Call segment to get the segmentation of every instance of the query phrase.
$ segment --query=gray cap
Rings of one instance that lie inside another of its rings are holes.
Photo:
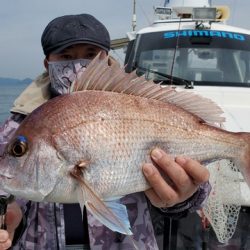
[[[67,15],[55,18],[48,24],[43,33],[41,39],[43,50],[45,55],[48,55],[52,53],[58,53],[67,47],[75,44],[82,43],[86,43],[95,45],[107,51],[111,50],[110,49],[110,38],[109,33],[104,25],[94,17],[88,14],[81,14],[77,15]]]

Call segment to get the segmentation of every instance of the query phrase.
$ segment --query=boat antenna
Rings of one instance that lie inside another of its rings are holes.
[[[176,42],[176,45],[174,51],[173,58],[171,66],[170,75],[170,85],[173,85],[173,71],[176,57],[176,53],[179,45],[179,40],[180,34],[179,34],[181,22],[181,17],[180,15],[178,29],[178,34]],[[170,0],[165,0],[164,5],[164,7],[168,6],[166,5],[170,3]]]
[[[133,8],[132,23],[132,31],[135,31],[136,23],[136,0],[133,0]]]
[[[170,0],[165,0],[164,5],[165,8],[168,3],[169,5]]]
[[[171,67],[170,76],[170,85],[173,85],[173,71],[176,57],[176,53],[179,45],[179,40],[180,34],[179,34],[181,22],[181,16],[179,20],[178,31],[178,37],[177,35],[176,45],[174,51],[172,63]]]

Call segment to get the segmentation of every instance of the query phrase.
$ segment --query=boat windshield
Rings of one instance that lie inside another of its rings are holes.
[[[137,71],[138,75],[145,75],[147,79],[169,83],[169,75],[186,80],[192,82],[196,85],[233,86],[250,87],[250,37],[249,35],[230,32],[205,30],[198,31],[192,30],[180,30],[182,31],[161,32],[157,32],[139,35],[135,49],[136,53],[133,60],[133,64]],[[180,84],[184,84],[181,80]]]

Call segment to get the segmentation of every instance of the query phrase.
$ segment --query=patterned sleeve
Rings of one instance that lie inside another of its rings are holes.
[[[0,155],[2,155],[4,151],[4,149],[7,144],[17,128],[18,128],[19,124],[19,122],[17,116],[19,115],[11,115],[0,127]]]
[[[200,209],[204,206],[208,196],[209,196],[211,190],[211,186],[209,182],[206,182],[200,186],[194,195],[190,197],[190,198],[183,202],[175,205],[176,206],[165,208],[158,208],[157,210],[162,214],[168,217],[172,217],[179,218],[184,216],[189,212],[195,212],[195,211]]]
[[[24,116],[20,114],[14,114],[8,118],[0,127],[0,157],[4,152],[5,148],[9,141],[12,136],[16,130],[19,126],[21,122],[24,118]],[[13,242],[13,246],[16,243],[17,239],[18,238],[19,238],[22,233],[24,226],[25,222],[25,218],[23,218],[20,224],[16,230]],[[14,200],[19,204],[23,213],[24,214],[26,210],[26,205],[28,201],[23,199],[18,199]]]

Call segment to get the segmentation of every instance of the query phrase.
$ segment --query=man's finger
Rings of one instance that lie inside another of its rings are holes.
[[[193,180],[196,185],[199,185],[203,183],[208,181],[210,175],[208,170],[198,162],[194,160],[184,157],[179,157],[178,155],[175,160],[185,171]]]
[[[7,241],[7,240],[9,237],[9,235],[7,231],[5,230],[0,229],[0,243],[2,243],[6,241]]]
[[[12,244],[11,240],[9,238],[6,242],[2,243],[0,243],[0,249],[2,250],[6,250],[10,248]]]
[[[163,171],[166,176],[168,176],[178,189],[185,189],[190,186],[193,185],[192,179],[190,177],[186,172],[184,168],[179,165],[173,158],[160,149],[154,149],[151,153],[152,158]]]
[[[151,187],[150,189],[146,190],[145,193],[149,200],[150,200],[151,204],[152,204],[156,207],[163,207],[164,205],[161,199],[160,198]]]
[[[175,204],[177,199],[178,199],[178,195],[175,191],[163,178],[157,169],[153,164],[147,164],[149,163],[143,165],[143,171],[150,185],[154,190],[160,199],[162,201],[169,206],[171,206]]]

